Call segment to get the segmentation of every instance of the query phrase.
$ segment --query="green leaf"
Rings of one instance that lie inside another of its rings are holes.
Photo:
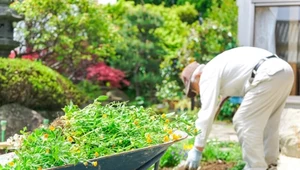
[[[99,96],[96,100],[97,101],[104,101],[108,100],[109,97],[105,95],[103,95]]]

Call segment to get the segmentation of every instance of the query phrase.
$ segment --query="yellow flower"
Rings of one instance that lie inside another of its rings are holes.
[[[152,141],[150,134],[145,134],[146,139],[147,143],[151,143]]]
[[[134,120],[134,124],[137,125],[139,124],[138,120]]]
[[[150,137],[150,135],[151,134],[147,133],[145,135],[146,138]]]
[[[172,134],[173,132],[173,130],[172,129],[168,129],[167,132],[168,134]]]
[[[88,166],[88,163],[86,162],[82,163],[86,166]]]
[[[175,141],[180,139],[181,137],[181,136],[176,134],[172,134],[172,139]]]
[[[103,118],[107,118],[107,114],[103,114],[102,117]]]
[[[50,124],[49,129],[52,131],[56,130],[55,129],[55,127],[51,125]]]
[[[163,142],[164,141],[165,142],[169,142],[170,141],[169,136],[164,136]]]
[[[170,121],[171,120],[167,119],[166,118],[165,123],[169,123]]]
[[[49,149],[46,149],[46,150],[47,155],[50,151]]]
[[[12,161],[13,162],[9,162],[9,166],[14,166],[14,162]]]
[[[93,160],[92,165],[96,167],[98,163],[96,162],[98,161],[94,161]]]
[[[96,156],[94,157],[97,157],[99,156],[99,153],[97,152],[96,151],[94,155]]]
[[[70,142],[73,142],[74,141],[72,137],[68,136],[67,140]]]
[[[162,114],[161,116],[163,119],[166,118],[166,114]]]
[[[147,138],[147,143],[152,143],[152,139],[151,138]]]
[[[192,149],[193,145],[191,144],[184,144],[183,147],[184,150],[188,150]]]
[[[38,170],[42,170],[42,167],[40,166],[39,165]]]
[[[47,134],[45,134],[43,135],[44,139],[46,139],[50,136]]]

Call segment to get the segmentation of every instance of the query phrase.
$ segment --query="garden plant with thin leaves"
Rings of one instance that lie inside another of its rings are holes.
[[[23,132],[23,140],[20,149],[16,150],[16,154],[18,158],[1,168],[6,170],[11,169],[42,169],[70,164],[82,163],[87,166],[97,166],[97,162],[90,162],[87,160],[99,157],[146,147],[153,145],[179,140],[183,137],[173,131],[177,130],[189,132],[189,135],[195,135],[199,132],[192,127],[193,122],[181,121],[180,117],[169,119],[166,114],[156,114],[153,109],[133,106],[127,106],[126,103],[120,103],[114,102],[104,106],[100,103],[108,97],[102,96],[93,101],[95,102],[80,110],[76,105],[70,104],[64,108],[65,116],[55,121],[48,127],[42,127],[37,129],[31,133]]]

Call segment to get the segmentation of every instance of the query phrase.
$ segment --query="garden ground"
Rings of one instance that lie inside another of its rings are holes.
[[[213,128],[211,133],[210,138],[218,138],[219,140],[232,141],[236,141],[238,140],[236,135],[232,124],[231,123],[217,122],[215,124],[214,122]],[[298,158],[288,157],[284,155],[281,154],[279,158],[279,161],[278,170],[291,170],[300,169],[300,159]],[[201,169],[204,170],[206,169]],[[214,169],[209,169],[212,170]],[[218,170],[217,168],[216,170]],[[224,170],[223,168],[222,170]]]

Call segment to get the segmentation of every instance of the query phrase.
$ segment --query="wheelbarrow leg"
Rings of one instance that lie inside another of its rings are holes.
[[[154,170],[158,170],[159,166],[160,159],[155,163]]]

